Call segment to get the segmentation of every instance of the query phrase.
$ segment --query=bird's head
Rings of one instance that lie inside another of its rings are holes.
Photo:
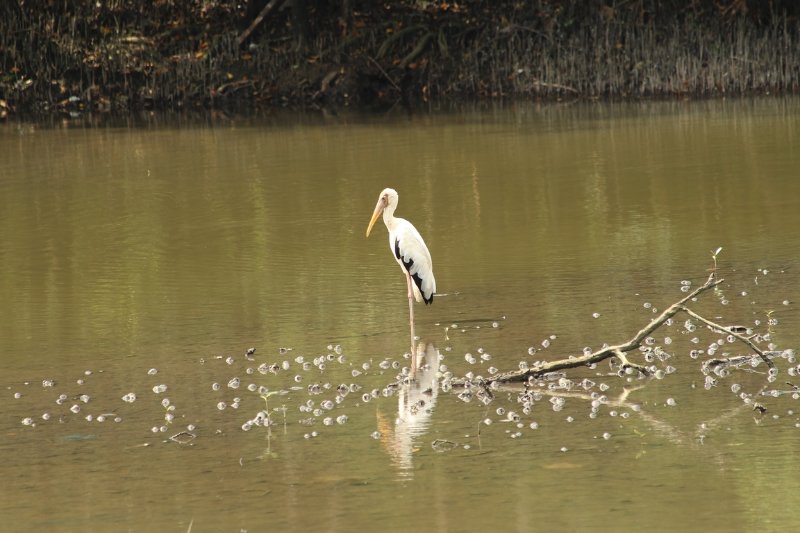
[[[386,188],[381,192],[367,229],[366,234],[367,238],[369,236],[372,228],[377,220],[387,208],[392,213],[396,207],[398,202],[398,194],[393,188]]]

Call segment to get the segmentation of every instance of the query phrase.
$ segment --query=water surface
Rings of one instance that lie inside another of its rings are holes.
[[[798,347],[800,238],[800,102],[783,98],[690,103],[525,105],[436,114],[246,117],[193,120],[148,116],[125,122],[5,123],[0,130],[0,374],[4,407],[0,433],[5,484],[0,506],[4,529],[39,531],[364,529],[461,531],[668,530],[769,531],[800,524],[791,496],[799,491],[795,453],[800,407],[789,395],[758,398],[769,410],[757,417],[733,391],[789,390],[791,363],[782,359],[774,384],[761,372],[735,372],[707,391],[699,362],[688,355],[721,337],[706,330],[683,334],[683,318],[654,337],[672,357],[659,365],[676,369],[663,379],[619,379],[606,364],[568,374],[577,381],[588,378],[596,385],[556,409],[547,395],[523,415],[516,388],[502,389],[488,406],[438,389],[434,369],[424,387],[364,400],[363,394],[386,387],[409,360],[404,277],[391,257],[382,224],[365,240],[364,231],[381,188],[392,186],[401,194],[397,213],[416,224],[432,252],[439,293],[431,307],[417,306],[417,330],[432,360],[458,375],[516,368],[521,360],[554,359],[627,339],[663,308],[681,297],[681,282],[703,283],[718,247],[723,290],[703,296],[695,308],[713,319],[755,327],[780,349]],[[268,397],[275,425],[241,430],[266,404],[249,385],[290,392]],[[329,410],[321,402],[335,400],[337,385],[360,386]],[[196,437],[184,445],[167,440],[189,426]],[[607,396],[595,418],[591,418],[591,392]],[[286,361],[289,369],[262,374],[257,367]],[[716,355],[747,353],[740,345],[723,344]],[[426,407],[411,414],[409,407],[422,399]]]

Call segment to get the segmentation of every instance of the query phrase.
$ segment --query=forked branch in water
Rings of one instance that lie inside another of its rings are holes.
[[[774,365],[764,352],[757,348],[751,340],[728,328],[703,317],[687,308],[685,304],[703,293],[721,284],[725,279],[716,277],[716,272],[712,272],[704,284],[700,286],[680,300],[667,308],[640,330],[629,340],[620,344],[605,347],[591,353],[566,358],[553,361],[544,361],[538,362],[526,369],[498,373],[486,379],[488,382],[505,383],[526,381],[531,378],[537,378],[548,373],[595,364],[612,357],[616,357],[620,361],[621,369],[632,368],[644,374],[649,373],[644,366],[631,362],[628,358],[628,353],[639,348],[647,337],[678,313],[683,312],[717,330],[731,334],[738,340],[744,343],[757,354],[771,369]]]

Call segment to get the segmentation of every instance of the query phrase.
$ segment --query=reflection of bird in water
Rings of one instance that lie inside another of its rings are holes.
[[[394,217],[394,212],[398,203],[398,194],[394,189],[388,188],[381,192],[366,232],[367,238],[379,216],[383,215],[383,220],[389,233],[389,242],[391,251],[404,273],[407,283],[410,319],[412,365],[412,378],[417,367],[416,360],[413,304],[414,298],[418,302],[432,303],[434,294],[436,290],[436,284],[432,269],[432,262],[430,253],[421,235],[413,225],[405,219]]]
[[[398,414],[393,427],[379,411],[377,415],[378,430],[381,434],[381,442],[396,467],[404,474],[409,474],[413,466],[412,461],[415,439],[421,436],[427,431],[438,393],[438,382],[436,376],[439,365],[439,352],[432,343],[424,345],[421,341],[417,347],[420,364],[416,381],[403,383],[398,390]]]

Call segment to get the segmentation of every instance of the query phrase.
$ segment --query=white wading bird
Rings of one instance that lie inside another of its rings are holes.
[[[436,287],[435,279],[433,273],[431,255],[422,237],[415,227],[407,220],[393,216],[398,203],[398,194],[394,189],[386,188],[381,193],[366,232],[367,238],[379,216],[383,215],[383,220],[388,230],[390,250],[406,276],[409,303],[412,363],[412,377],[416,371],[416,359],[413,304],[414,298],[418,302],[432,303]]]

